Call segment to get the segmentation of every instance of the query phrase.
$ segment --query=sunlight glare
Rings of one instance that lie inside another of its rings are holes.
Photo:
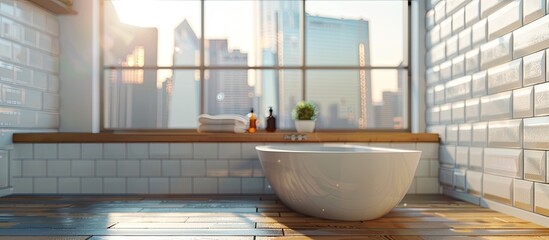
[[[169,1],[141,0],[112,0],[113,5],[115,8],[121,22],[127,24],[142,27],[158,27],[167,24],[173,24],[173,19],[168,16],[178,16],[166,13],[170,11],[170,6],[173,7],[174,3],[170,4]]]

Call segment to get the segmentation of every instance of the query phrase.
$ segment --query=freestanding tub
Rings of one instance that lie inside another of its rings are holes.
[[[277,196],[289,207],[298,212],[311,216],[330,219],[351,221],[368,220],[378,218],[386,214],[400,202],[406,193],[413,179],[422,151],[392,149],[350,145],[322,144],[288,144],[286,145],[258,146],[256,147],[264,173]]]

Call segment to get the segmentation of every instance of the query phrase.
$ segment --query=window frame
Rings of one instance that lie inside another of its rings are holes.
[[[299,0],[302,4],[301,12],[300,33],[302,35],[301,42],[302,46],[301,51],[301,64],[293,66],[237,66],[205,65],[205,58],[206,51],[205,44],[207,40],[205,36],[205,2],[209,0],[196,0],[200,2],[200,55],[199,66],[150,66],[136,67],[105,65],[103,45],[105,29],[104,3],[111,0],[100,0],[99,26],[100,38],[99,44],[100,46],[100,88],[100,132],[127,132],[131,131],[146,132],[167,132],[176,131],[181,132],[196,131],[196,129],[188,128],[152,128],[148,129],[128,128],[105,128],[106,115],[105,89],[105,70],[194,70],[199,71],[200,93],[200,113],[205,113],[205,71],[216,70],[301,70],[301,94],[303,99],[307,99],[307,70],[358,70],[356,71],[387,70],[406,71],[406,89],[402,90],[402,94],[406,94],[406,105],[402,106],[404,113],[406,128],[397,129],[385,128],[374,128],[332,129],[314,129],[319,132],[411,132],[412,98],[412,82],[411,53],[412,41],[411,37],[412,25],[412,0],[398,0],[406,3],[407,20],[406,33],[407,49],[406,54],[406,66],[374,66],[370,65],[360,66],[349,66],[327,65],[318,66],[306,64],[306,59],[307,49],[306,42],[307,38],[306,13],[306,0]]]

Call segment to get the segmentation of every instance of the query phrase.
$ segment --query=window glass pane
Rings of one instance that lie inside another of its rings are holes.
[[[212,115],[219,114],[235,114],[246,115],[254,105],[256,102],[256,98],[254,88],[254,83],[251,77],[248,76],[248,70],[213,70],[209,71],[206,71],[205,78],[205,112]]]
[[[105,84],[103,94],[104,103],[105,127],[113,129],[146,129],[169,128],[197,128],[196,119],[199,113],[200,99],[200,89],[196,71],[192,70],[178,70],[174,71],[168,70],[156,70],[126,69],[124,70],[106,70],[104,76]],[[172,76],[160,82],[156,81],[158,75],[167,75]]]
[[[302,98],[301,93],[301,71],[296,70],[212,70],[206,71],[205,92],[205,113],[213,115],[216,114],[236,114],[245,115],[249,113],[252,107],[258,118],[260,130],[264,128],[264,120],[268,113],[269,107],[273,107],[273,112],[277,120],[277,129],[288,129],[293,127],[293,122],[291,118],[291,111],[297,102]]]
[[[257,61],[258,65],[269,66],[289,66],[302,65],[302,25],[302,17],[303,5],[302,1],[296,0],[289,0],[285,1],[257,1],[258,22],[258,35],[256,36],[258,44],[256,48],[258,56]]]
[[[409,86],[408,74],[407,70],[376,69],[371,71],[372,81],[372,91],[373,113],[375,117],[373,126],[368,125],[368,128],[393,129],[405,129],[409,128],[408,123],[409,97],[408,90]]]
[[[407,26],[407,8],[407,1],[398,0],[376,1],[342,1],[312,0],[306,2],[306,64],[311,65],[360,66],[364,65],[385,66],[407,66]]]
[[[204,10],[200,0],[104,0],[104,34],[102,39],[104,71],[104,127],[108,129],[143,129],[176,128],[195,129],[197,125],[196,117],[201,113],[246,115],[253,107],[259,121],[259,128],[263,129],[269,107],[273,107],[278,129],[295,130],[291,112],[301,98],[318,103],[320,112],[316,129],[408,129],[408,1],[396,0],[371,0],[365,1],[343,0],[260,0],[204,0]],[[395,69],[375,69],[376,66],[395,67]],[[199,58],[203,49],[204,59]],[[201,12],[205,14],[201,24]],[[307,12],[303,17],[304,6]]]
[[[280,70],[278,71],[271,71],[274,75],[270,77],[265,76],[262,82],[263,84],[263,91],[266,96],[269,93],[274,95],[274,98],[278,98],[277,105],[270,104],[269,101],[265,100],[264,108],[266,113],[268,106],[273,106],[274,112],[277,116],[277,127],[280,129],[294,129],[294,122],[292,118],[291,113],[296,104],[303,98],[302,89],[302,81],[303,75],[301,70]],[[263,114],[264,117],[267,114]]]
[[[172,78],[167,78],[162,85],[161,91],[167,104],[163,104],[163,115],[167,115],[168,120],[167,125],[168,128],[183,128],[188,129],[197,127],[197,118],[200,113],[201,90],[200,89],[200,72],[197,70],[174,70]]]
[[[317,104],[319,111],[317,122],[317,128],[322,129],[370,129],[374,128],[397,129],[407,128],[407,119],[402,119],[407,110],[407,72],[402,70],[374,70],[370,71],[362,70],[307,70],[306,93],[307,99]]]
[[[103,41],[105,65],[114,66],[171,66],[175,64],[180,65],[195,66],[199,65],[200,36],[200,1],[196,0],[175,1],[171,0],[134,0],[130,1],[114,0],[104,0],[104,32]],[[182,58],[176,59],[175,52],[184,56],[185,61],[181,61]]]
[[[205,2],[205,41],[206,47],[205,58],[205,64],[213,66],[233,65],[246,66],[274,66],[301,65],[301,17],[302,5],[301,1],[231,1],[209,0]]]

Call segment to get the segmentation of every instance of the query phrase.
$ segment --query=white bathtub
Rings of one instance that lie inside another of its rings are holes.
[[[289,207],[298,212],[311,216],[330,219],[354,221],[375,219],[385,215],[400,202],[406,193],[413,179],[422,151],[392,149],[350,145],[320,144],[288,144],[286,145],[258,146],[256,147],[265,175],[279,198]]]

